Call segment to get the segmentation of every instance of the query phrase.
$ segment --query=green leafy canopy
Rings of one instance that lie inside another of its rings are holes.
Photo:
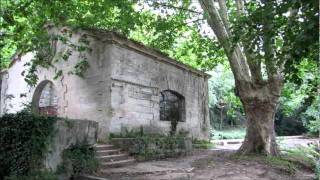
[[[190,22],[191,13],[182,9],[172,11],[168,15],[168,10],[165,6],[155,5],[155,1],[145,1],[129,0],[125,1],[111,0],[72,0],[68,1],[26,0],[15,1],[13,0],[5,0],[1,2],[1,13],[0,24],[1,22],[0,47],[1,59],[0,68],[7,68],[10,61],[13,55],[21,55],[27,52],[36,52],[36,56],[31,63],[29,72],[26,78],[28,83],[34,84],[38,78],[34,74],[38,65],[46,67],[50,66],[50,40],[55,39],[66,42],[65,37],[50,37],[44,27],[49,24],[53,24],[58,27],[62,27],[66,26],[72,29],[82,28],[85,29],[98,29],[115,31],[135,40],[142,42],[151,47],[159,49],[170,56],[199,69],[207,69],[211,68],[219,61],[223,60],[223,52],[217,44],[210,38],[200,34],[199,29],[194,22],[199,22],[203,19],[197,19]],[[85,57],[79,58],[79,62],[75,70],[72,74],[80,75],[87,65]],[[190,5],[190,1],[169,1],[170,7],[180,6],[186,8]],[[66,60],[73,52],[61,55],[61,59]],[[57,77],[61,75],[62,71],[57,70]],[[68,46],[75,46],[73,43]]]

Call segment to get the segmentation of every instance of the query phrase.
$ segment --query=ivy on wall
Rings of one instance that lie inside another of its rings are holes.
[[[56,117],[50,117],[34,115],[29,110],[24,110],[15,114],[6,114],[0,118],[0,179],[4,179],[5,177],[12,176],[26,175],[34,173],[35,170],[39,170],[42,164],[43,157],[48,150],[49,145],[51,140],[55,133],[54,129],[54,125],[57,119]]]
[[[63,155],[62,156],[63,160],[62,164],[58,166],[57,173],[58,174],[66,174],[66,175],[74,178],[78,175],[82,173],[91,173],[95,172],[98,168],[99,166],[99,162],[97,158],[96,157],[96,152],[94,148],[86,143],[87,142],[84,142],[80,144],[76,144],[63,151]]]

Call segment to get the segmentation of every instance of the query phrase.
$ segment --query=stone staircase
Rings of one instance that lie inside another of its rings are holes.
[[[136,160],[132,157],[128,155],[130,154],[121,151],[121,150],[117,148],[112,145],[108,144],[96,144],[95,147],[97,155],[97,157],[100,162],[100,171],[102,171],[106,170],[110,168],[114,168],[126,166],[134,163],[135,161]]]

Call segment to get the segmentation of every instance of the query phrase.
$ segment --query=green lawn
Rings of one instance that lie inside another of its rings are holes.
[[[212,130],[211,133],[213,135],[212,138],[213,140],[230,139],[242,139],[244,138],[246,133],[246,129],[244,128],[239,128],[237,129],[218,130]]]

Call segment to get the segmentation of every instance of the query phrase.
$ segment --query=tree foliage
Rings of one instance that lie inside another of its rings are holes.
[[[208,72],[212,77],[208,80],[209,99],[210,121],[213,128],[227,128],[233,126],[233,127],[240,126],[244,126],[243,117],[243,110],[242,105],[239,98],[234,94],[234,79],[232,73],[230,69],[227,65],[217,65],[212,71]]]
[[[168,15],[166,10],[161,9],[154,11],[153,1],[139,1],[135,0],[121,1],[114,0],[80,1],[76,0],[70,1],[48,1],[40,0],[30,1],[26,0],[18,1],[6,0],[1,2],[1,41],[0,45],[1,61],[1,68],[7,68],[13,55],[19,56],[30,51],[35,52],[36,56],[32,61],[28,75],[26,77],[28,83],[33,84],[36,82],[35,70],[38,65],[48,67],[52,58],[50,47],[50,40],[57,39],[61,41],[65,41],[66,37],[55,37],[49,36],[45,27],[50,24],[60,27],[68,26],[72,29],[98,29],[115,31],[130,38],[141,42],[148,46],[158,49],[172,57],[192,66],[203,70],[211,68],[220,61],[223,61],[223,52],[217,43],[213,43],[211,38],[202,36],[193,21],[188,21],[192,14],[183,10],[173,11]],[[81,70],[85,68],[86,58],[79,58],[78,70],[76,69],[73,74],[81,75]],[[185,7],[190,6],[190,1],[184,1],[182,4],[177,1],[172,1],[171,4],[180,4]],[[59,59],[67,60],[72,53],[70,52]],[[57,71],[57,77],[62,74],[62,71]]]

